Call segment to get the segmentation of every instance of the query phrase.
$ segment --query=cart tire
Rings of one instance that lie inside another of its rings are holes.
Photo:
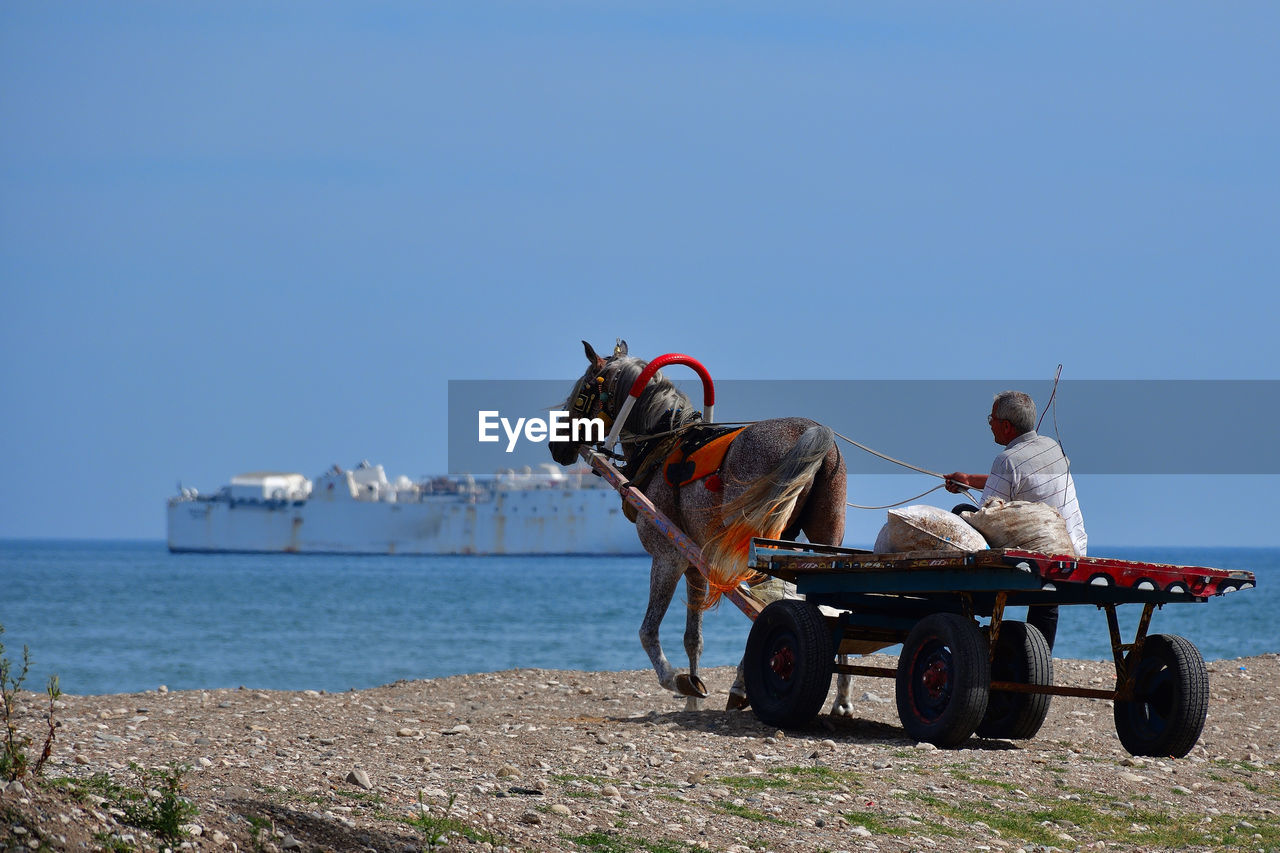
[[[804,725],[817,716],[829,691],[833,671],[835,648],[832,635],[817,605],[801,600],[783,599],[770,603],[756,619],[749,634],[744,657],[744,676],[748,700],[755,715],[765,724],[783,727]]]
[[[1209,688],[1206,666],[1196,647],[1184,637],[1173,635],[1148,635],[1143,646],[1141,658],[1135,660],[1132,652],[1125,660],[1125,670],[1134,674],[1134,692],[1132,701],[1115,701],[1113,711],[1117,734],[1123,746],[1133,755],[1178,758],[1185,756],[1199,740],[1207,715]]]
[[[928,616],[918,622],[909,634],[903,647],[897,671],[896,694],[898,712],[905,730],[914,740],[932,743],[941,748],[954,748],[967,740],[975,731],[987,711],[990,676],[987,642],[974,622],[956,614],[940,613]]]
[[[1020,621],[1006,621],[1001,623],[991,664],[991,680],[1045,686],[1053,685],[1052,655],[1042,634],[1036,627]],[[975,732],[983,738],[1030,739],[1036,735],[1048,714],[1052,697],[1047,694],[1028,694],[994,690],[990,692],[986,713]]]

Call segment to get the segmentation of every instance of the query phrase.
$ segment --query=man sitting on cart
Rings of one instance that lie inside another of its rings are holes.
[[[982,489],[980,505],[993,498],[1044,503],[1056,509],[1063,517],[1077,556],[1086,556],[1087,538],[1068,461],[1056,440],[1035,432],[1036,410],[1034,402],[1027,394],[1017,391],[1005,391],[995,396],[988,421],[995,442],[1007,448],[995,457],[989,475],[955,472],[946,476],[946,489],[957,494],[967,488]],[[1038,627],[1052,650],[1055,640],[1058,615],[1058,606],[1036,606],[1029,609],[1027,622]],[[956,512],[978,509],[965,503],[955,508]]]

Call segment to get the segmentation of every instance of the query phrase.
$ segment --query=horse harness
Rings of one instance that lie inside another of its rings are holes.
[[[612,428],[613,418],[606,410],[607,402],[617,395],[617,387],[622,374],[616,370],[610,390],[604,390],[605,378],[602,372],[583,384],[570,408],[570,414],[577,417],[598,418],[603,422],[606,432]]]
[[[632,455],[634,462],[628,464],[628,469],[635,465],[635,475],[628,477],[642,490],[660,467],[665,480],[673,491],[673,499],[678,507],[681,487],[700,480],[707,490],[719,493],[724,488],[718,473],[724,458],[733,442],[745,428],[698,424],[692,424],[676,433],[638,444]],[[637,510],[624,500],[623,505],[624,514],[633,524],[637,520]]]
[[[680,488],[701,479],[709,491],[720,492],[723,488],[718,472],[732,443],[745,428],[693,423],[677,428],[673,427],[679,410],[670,412],[656,425],[657,431],[653,436],[633,442],[626,470],[628,478],[642,491],[658,468],[662,468],[665,481],[673,488],[674,499],[678,507]],[[607,410],[608,402],[617,396],[621,372],[616,372],[608,390],[603,370],[580,388],[571,407],[571,415],[602,419],[606,430],[612,429],[613,417]],[[633,523],[637,521],[638,511],[623,499],[623,514]]]

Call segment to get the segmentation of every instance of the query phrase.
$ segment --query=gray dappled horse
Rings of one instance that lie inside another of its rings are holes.
[[[697,672],[703,646],[702,613],[724,594],[755,574],[745,567],[751,537],[795,539],[802,531],[812,543],[841,545],[845,523],[846,467],[829,428],[804,418],[779,418],[750,424],[732,442],[718,470],[718,482],[709,477],[674,488],[657,465],[645,473],[645,458],[667,452],[660,438],[699,423],[702,415],[685,394],[658,372],[647,385],[620,432],[626,472],[650,501],[700,546],[709,569],[709,580],[687,562],[662,532],[643,515],[636,519],[637,535],[652,560],[649,599],[639,636],[663,687],[687,695],[687,710],[701,709],[704,692]],[[575,417],[601,417],[608,428],[646,362],[628,355],[625,342],[619,341],[612,356],[603,359],[584,341],[588,367],[563,406]],[[678,673],[665,656],[659,641],[659,627],[681,577],[685,577],[688,602],[684,643],[689,660],[689,674]],[[575,462],[581,442],[555,441],[550,447],[553,458],[563,466]],[[840,675],[833,714],[850,716],[849,676]],[[730,710],[747,705],[741,662],[727,702]]]

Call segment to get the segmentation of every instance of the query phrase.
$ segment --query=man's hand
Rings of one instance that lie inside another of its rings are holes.
[[[954,494],[958,494],[974,486],[970,481],[970,475],[959,472],[954,472],[945,476],[945,487],[947,491]]]

